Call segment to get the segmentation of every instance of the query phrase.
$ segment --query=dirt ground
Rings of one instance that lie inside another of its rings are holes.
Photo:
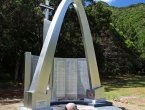
[[[123,102],[125,103],[122,102],[112,101],[110,102],[113,102],[113,105],[118,107],[121,108],[123,109],[121,110],[145,110],[145,107],[141,107],[137,105],[129,104],[126,102],[127,103]]]
[[[23,103],[22,99],[15,99],[11,100],[0,100],[0,110],[18,110],[18,106],[22,104]],[[117,101],[113,100],[115,101],[110,101],[113,102],[113,105],[118,107],[122,109],[123,110],[145,110],[145,107],[141,107],[136,104],[137,105],[133,104],[129,104],[127,101],[121,102],[122,101]]]

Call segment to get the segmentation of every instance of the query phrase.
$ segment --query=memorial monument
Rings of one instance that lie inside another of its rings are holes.
[[[54,9],[49,6],[49,1],[47,0],[46,1],[45,5],[41,4],[40,5],[45,8],[45,12],[44,25],[43,33],[44,43],[41,51],[40,56],[31,55],[31,52],[25,52],[25,70],[24,93],[24,104],[18,107],[19,110],[42,110],[40,109],[47,110],[55,110],[58,106],[63,108],[65,106],[59,104],[65,104],[71,102],[79,104],[77,108],[82,107],[95,110],[121,110],[118,108],[111,105],[113,104],[106,101],[104,95],[104,88],[101,86],[100,81],[98,70],[92,39],[87,19],[81,0],[62,0],[56,11],[52,21],[49,21],[48,18],[49,9]],[[81,30],[86,58],[54,58],[54,54],[59,34],[62,23],[66,12],[68,7],[72,3],[77,13],[79,19]]]

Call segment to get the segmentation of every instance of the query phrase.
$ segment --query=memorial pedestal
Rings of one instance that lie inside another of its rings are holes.
[[[100,86],[92,89],[87,89],[86,94],[86,98],[96,100],[100,99],[105,98],[104,95],[104,87]]]
[[[78,109],[79,110],[121,110],[121,108],[118,108],[114,106],[106,106],[108,105],[101,107],[96,107],[88,105],[76,104],[76,105]],[[53,105],[47,108],[39,109],[35,109],[38,110],[65,110],[65,104],[60,104],[56,105]],[[18,110],[31,110],[33,109],[29,109],[25,108],[22,104],[21,106],[19,106]]]
[[[25,108],[32,109],[33,110],[34,109],[35,110],[37,107],[37,109],[46,108],[50,107],[51,91],[50,89],[48,92],[47,90],[47,94],[36,93],[28,91],[24,92],[25,97],[24,98],[24,104]]]

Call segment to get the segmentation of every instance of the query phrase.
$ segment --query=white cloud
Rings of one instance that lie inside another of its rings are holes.
[[[100,0],[103,1],[110,4],[111,3],[115,1],[116,0]],[[99,0],[95,0],[98,1],[99,1]]]

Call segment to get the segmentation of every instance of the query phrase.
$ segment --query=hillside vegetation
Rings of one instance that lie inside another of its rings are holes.
[[[141,3],[133,5],[127,7],[123,7],[119,8],[110,6],[103,2],[94,2],[91,0],[82,0],[85,1],[90,1],[91,4],[88,6],[84,6],[87,16],[89,23],[95,50],[96,58],[98,64],[99,70],[100,75],[114,75],[130,73],[133,74],[137,74],[139,73],[144,75],[145,61],[145,37],[144,39],[145,31],[145,4]],[[8,0],[10,1],[0,1],[1,6],[0,9],[0,80],[6,82],[12,80],[22,80],[24,73],[24,52],[30,52],[34,55],[40,55],[41,50],[43,43],[43,39],[42,35],[43,29],[43,20],[44,16],[43,11],[45,11],[37,6],[41,3],[45,1],[42,0],[32,1]],[[84,47],[78,18],[75,10],[72,5],[68,9],[64,18],[59,37],[54,57],[73,58],[80,58],[85,57]],[[53,17],[61,0],[51,0],[50,5],[54,5],[54,11],[51,11],[50,18],[51,21]]]
[[[112,21],[115,26],[116,27],[123,32],[124,35],[132,41],[133,41],[135,45],[138,50],[138,52],[141,52],[141,56],[139,57],[144,58],[145,58],[145,5],[144,3],[141,3],[137,4],[133,4],[127,7],[123,7],[119,8],[115,7],[108,7],[108,9],[112,11],[112,17],[111,15]]]
[[[145,54],[145,4],[143,3],[133,4],[129,6],[125,7],[119,7],[121,8],[110,6],[106,3],[105,2],[101,2],[101,3],[103,6],[103,8],[110,10],[112,13],[111,17],[112,21],[112,23],[118,33],[123,36],[126,40],[125,42],[128,43],[128,47],[129,45],[129,44],[134,47],[134,51],[130,57],[132,57],[132,55],[137,54],[137,56],[134,60],[136,64],[136,66],[135,67],[137,72],[144,72],[144,68],[145,62],[144,64]]]

